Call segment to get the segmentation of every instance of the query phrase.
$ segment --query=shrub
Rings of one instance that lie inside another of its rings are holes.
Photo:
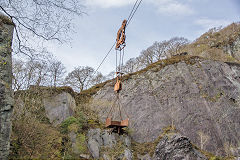
[[[11,140],[11,153],[9,159],[60,159],[61,157],[62,143],[62,135],[52,127],[50,125],[41,123],[36,119],[33,117],[26,117],[25,119],[21,119],[16,122],[13,122],[13,132]]]
[[[77,118],[75,117],[70,117],[66,119],[66,120],[62,122],[60,128],[61,126],[61,132],[63,133],[67,133],[71,131],[77,132],[81,130],[85,125],[86,127],[87,121],[84,114],[82,113],[78,113],[78,117]]]

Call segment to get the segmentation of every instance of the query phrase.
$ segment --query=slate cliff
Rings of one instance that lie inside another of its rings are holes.
[[[123,89],[120,95],[122,104],[130,118],[130,127],[133,131],[132,136],[133,140],[141,143],[154,141],[159,135],[163,128],[167,126],[173,125],[185,136],[189,137],[191,141],[202,149],[221,156],[232,155],[239,156],[240,132],[240,65],[236,63],[230,63],[203,59],[198,57],[182,56],[176,56],[171,59],[163,60],[151,65],[146,69],[131,75],[124,76]],[[102,121],[104,122],[114,97],[113,86],[113,82],[107,84],[95,94],[89,105],[92,109],[97,110]]]

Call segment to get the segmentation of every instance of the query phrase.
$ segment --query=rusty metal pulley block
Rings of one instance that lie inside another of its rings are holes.
[[[125,41],[126,39],[125,31],[127,23],[127,20],[123,20],[121,28],[118,30],[116,42],[116,48],[114,49],[118,50],[122,50],[126,45]]]

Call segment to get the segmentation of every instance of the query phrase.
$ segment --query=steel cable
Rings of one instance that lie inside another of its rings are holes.
[[[130,18],[137,4],[138,0],[136,0],[136,1],[128,17],[127,21],[129,21]]]
[[[140,0],[140,2],[138,3],[139,0],[137,0],[136,1],[131,11],[129,16],[128,17],[127,26],[128,26],[134,16],[142,1],[143,0]],[[103,59],[100,64],[94,72],[89,77],[89,79],[87,83],[87,87],[88,87],[90,80],[94,79],[93,78],[93,75],[95,75],[99,69],[106,59],[114,47],[116,43],[115,41],[113,45],[114,46],[112,46]]]
[[[134,12],[132,13],[131,11],[132,14],[130,18],[129,20],[128,18],[127,26],[128,26],[135,14],[140,5],[143,0],[140,0],[140,1],[137,6]],[[135,1],[138,2],[138,1],[139,0]]]

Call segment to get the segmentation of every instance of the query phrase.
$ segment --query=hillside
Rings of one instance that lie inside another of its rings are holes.
[[[74,93],[70,87],[33,87],[28,90],[15,92],[15,103],[13,119],[13,131],[11,139],[11,148],[10,159],[17,159],[117,159],[194,159],[233,159],[240,156],[239,144],[240,134],[240,89],[239,36],[239,24],[233,24],[224,29],[206,33],[183,50],[186,54],[175,55],[170,58],[158,61],[137,72],[123,75],[123,89],[120,94],[120,100],[130,119],[130,125],[122,135],[114,133],[104,127],[106,117],[114,98],[113,86],[115,80],[110,80],[78,93]],[[116,109],[113,114],[117,115]]]
[[[240,49],[239,51],[240,45],[240,40],[239,36],[240,32],[240,23],[233,23],[228,26],[224,28],[213,28],[208,31],[195,40],[195,41],[187,46],[184,50],[184,51],[189,53],[191,55],[204,57],[210,59],[222,61],[226,61],[239,62],[240,58]]]

